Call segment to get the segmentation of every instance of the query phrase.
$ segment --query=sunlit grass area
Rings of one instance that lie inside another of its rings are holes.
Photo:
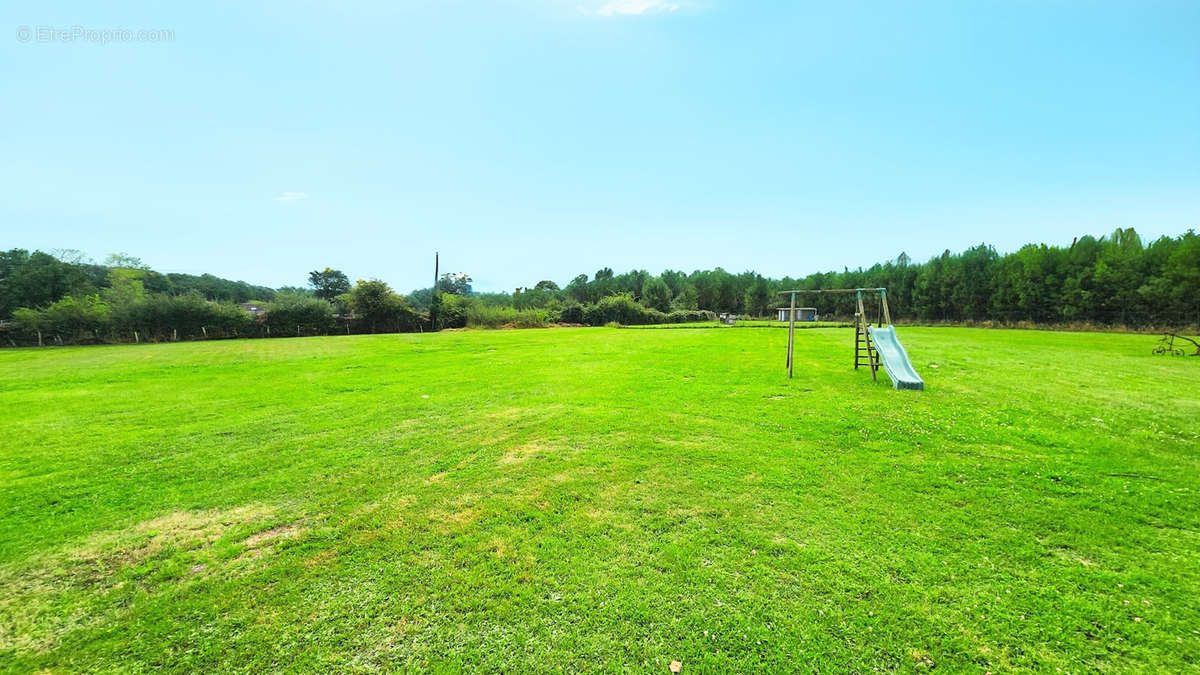
[[[1200,359],[1151,356],[1154,338],[1127,335],[905,328],[899,332],[927,389],[901,392],[852,367],[852,329],[798,330],[794,380],[783,371],[786,331],[586,328],[189,343],[0,351],[0,668],[7,670],[375,670],[419,668],[663,670],[677,659],[687,671],[924,669],[1188,671],[1200,661]]]

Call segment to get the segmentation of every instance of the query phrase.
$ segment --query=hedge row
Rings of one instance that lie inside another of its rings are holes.
[[[336,333],[409,332],[428,328],[428,317],[406,311],[379,321],[336,316],[332,305],[324,300],[308,297],[283,295],[263,306],[264,313],[254,317],[238,305],[208,301],[196,294],[173,296],[154,294],[126,304],[110,304],[97,295],[64,298],[41,310],[23,309],[16,311],[13,322],[0,326],[0,344],[18,345],[43,344],[72,344],[250,337],[286,337]],[[699,310],[665,313],[639,304],[629,295],[617,294],[588,305],[556,305],[541,309],[518,310],[510,306],[486,306],[467,296],[445,296],[438,322],[441,328],[475,327],[486,328],[510,327],[533,328],[561,323],[599,326],[611,324],[638,325],[716,321],[714,312]]]

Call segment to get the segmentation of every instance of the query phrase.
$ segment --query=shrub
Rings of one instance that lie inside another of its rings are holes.
[[[512,307],[475,304],[468,307],[467,311],[466,326],[476,328],[498,328],[509,325],[519,328],[541,328],[547,325],[547,311],[534,309],[519,310]]]
[[[14,319],[18,327],[28,334],[35,334],[39,331],[55,335],[65,342],[92,342],[97,340],[99,332],[107,327],[110,313],[109,306],[96,295],[78,297],[66,296],[41,310],[22,308],[13,313]]]
[[[641,325],[662,323],[666,320],[666,315],[657,310],[647,308],[639,304],[629,294],[615,294],[603,298],[595,304],[585,307],[583,311],[583,323],[594,326],[606,325],[612,323],[627,325]]]
[[[341,302],[353,312],[355,320],[365,329],[372,333],[411,330],[418,325],[419,318],[409,306],[404,297],[394,292],[385,282],[377,280],[359,280],[352,290],[343,297],[339,296]]]
[[[717,316],[714,312],[706,310],[677,310],[668,314],[666,318],[666,323],[712,322],[717,320]]]
[[[440,306],[438,310],[438,328],[461,328],[467,326],[467,313],[471,303],[470,299],[464,296],[443,293],[439,293]]]
[[[254,317],[237,304],[213,303],[210,312],[207,337],[244,337],[253,335],[257,327],[257,323]]]
[[[135,330],[142,340],[161,340],[175,338],[251,336],[255,333],[256,324],[253,318],[238,306],[206,300],[195,291],[176,296],[157,294],[124,297],[110,295],[115,304],[95,295],[74,297],[67,296],[41,310],[23,308],[14,312],[14,329],[9,333],[30,340],[34,339],[38,331],[68,343],[82,344],[112,339],[133,340]]]
[[[334,315],[333,306],[328,302],[318,298],[287,294],[282,294],[266,307],[265,322],[275,336],[323,333],[329,332],[334,326]]]
[[[256,321],[238,305],[220,303],[207,300],[196,291],[177,296],[151,294],[138,298],[126,298],[124,302],[114,306],[111,324],[112,335],[121,339],[132,339],[134,330],[138,332],[143,340],[169,339],[176,336],[180,338],[249,336],[255,333]]]
[[[584,307],[577,303],[572,303],[563,307],[559,312],[557,321],[563,323],[581,324],[585,322],[584,317]]]

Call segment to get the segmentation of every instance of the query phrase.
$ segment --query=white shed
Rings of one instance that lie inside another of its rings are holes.
[[[809,307],[795,307],[796,314],[794,319],[798,322],[813,322],[818,321],[816,309]],[[788,314],[791,307],[779,307],[777,310],[779,321],[784,322],[789,321]]]

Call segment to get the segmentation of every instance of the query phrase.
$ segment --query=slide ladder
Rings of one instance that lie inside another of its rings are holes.
[[[868,330],[868,325],[859,317],[856,321],[855,354],[854,367],[856,371],[861,366],[869,367],[873,380],[877,379],[877,371],[880,366],[879,356]]]

